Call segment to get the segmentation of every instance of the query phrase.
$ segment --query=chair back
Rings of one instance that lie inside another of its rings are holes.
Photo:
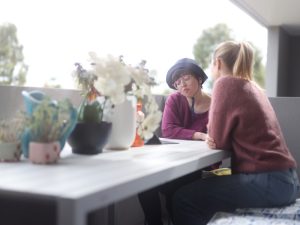
[[[289,149],[296,160],[298,165],[297,172],[300,179],[300,170],[300,97],[269,97],[270,101],[275,111],[276,115],[278,119],[284,136]]]

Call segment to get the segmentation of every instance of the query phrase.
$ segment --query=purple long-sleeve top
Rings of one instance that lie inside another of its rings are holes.
[[[187,100],[185,96],[184,96],[178,92],[174,92],[167,99],[165,105],[162,121],[162,136],[166,138],[180,139],[184,139],[191,140],[195,132],[202,132],[206,133],[207,131],[208,115],[208,111],[203,113],[193,115]]]
[[[250,81],[232,76],[221,76],[214,84],[212,96],[212,101],[210,109],[209,136],[214,139],[217,148],[227,150],[232,152],[231,163],[233,173],[253,173],[269,171],[276,171],[285,170],[289,168],[296,168],[296,163],[287,146],[274,110],[268,98],[263,91]]]

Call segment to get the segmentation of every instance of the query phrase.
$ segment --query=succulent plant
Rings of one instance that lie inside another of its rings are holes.
[[[0,142],[5,143],[15,143],[20,142],[20,138],[22,133],[24,129],[25,123],[25,115],[24,113],[20,111],[12,118],[8,119],[4,119],[0,120]]]
[[[71,123],[70,113],[70,109],[73,107],[70,101],[66,99],[62,101],[58,101],[55,103],[48,97],[44,98],[40,103],[34,110],[32,116],[29,117],[27,121],[27,127],[30,133],[30,140],[36,142],[44,142],[48,143],[50,142],[59,140],[69,127],[68,125]]]

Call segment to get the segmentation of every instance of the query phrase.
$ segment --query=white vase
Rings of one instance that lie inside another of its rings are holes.
[[[112,113],[113,113],[111,117],[112,125],[111,135],[110,136],[106,146],[104,147],[107,149],[122,150],[130,148],[134,140],[136,131],[136,98],[130,95],[123,103],[116,105]]]

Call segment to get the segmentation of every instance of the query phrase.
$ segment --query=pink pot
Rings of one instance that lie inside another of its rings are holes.
[[[31,142],[29,144],[29,158],[32,163],[41,164],[45,164],[56,163],[60,156],[60,144],[57,140],[56,142],[45,143]]]

